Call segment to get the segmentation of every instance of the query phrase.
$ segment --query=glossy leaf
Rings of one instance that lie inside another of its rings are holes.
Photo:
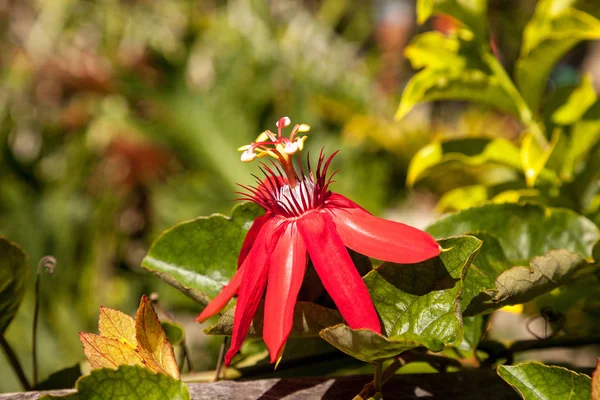
[[[264,212],[260,207],[252,203],[237,204],[233,209],[231,218],[218,214],[207,217],[200,217],[191,221],[182,223],[164,232],[153,244],[148,253],[142,262],[142,266],[201,304],[207,305],[211,298],[217,295],[223,286],[227,284],[237,269],[237,261],[242,243],[254,220]]]
[[[41,398],[46,400],[57,399],[70,399],[77,400],[81,399],[108,400],[126,399],[131,400],[189,400],[190,396],[186,385],[182,382],[163,374],[153,372],[145,368],[137,366],[121,366],[117,369],[99,369],[80,379],[76,385],[77,393],[65,396],[45,396]]]
[[[452,16],[461,22],[479,38],[486,41],[487,35],[487,20],[486,16],[487,8],[487,0],[417,0],[417,23],[422,24],[425,22],[434,14],[446,14]]]
[[[452,99],[467,100],[487,104],[519,117],[528,123],[531,117],[529,111],[523,107],[522,100],[501,68],[485,47],[479,47],[476,43],[463,41],[456,37],[447,37],[438,32],[428,32],[417,36],[413,40],[406,48],[405,53],[415,68],[424,68],[410,79],[403,93],[399,108],[396,114],[397,119],[403,118],[417,103],[437,100]]]
[[[553,400],[557,399],[586,400],[590,400],[590,378],[586,375],[577,373],[561,367],[549,366],[535,362],[527,362],[512,366],[499,366],[497,371],[500,376],[508,383],[526,400]]]
[[[386,336],[380,335],[368,330],[353,330],[343,324],[328,328],[321,332],[320,336],[334,346],[360,360],[371,362],[391,357],[415,347],[423,346],[433,351],[441,351],[446,344],[457,345],[461,343],[463,334],[462,327],[460,296],[463,287],[462,278],[481,245],[481,241],[472,236],[462,236],[439,240],[440,245],[445,249],[439,257],[418,264],[404,265],[385,263],[365,276],[364,280],[370,292],[374,304],[383,323]]]
[[[135,320],[120,311],[104,307],[101,308],[99,320],[99,335],[84,332],[80,333],[80,339],[86,356],[92,368],[116,368],[122,365],[136,365],[143,366],[153,371],[167,374],[177,379],[179,378],[179,371],[171,344],[168,341],[163,330],[150,300],[147,296],[143,296]]]
[[[300,301],[296,303],[294,310],[293,323],[290,337],[311,337],[318,336],[320,331],[325,328],[341,323],[343,320],[338,311],[312,303]],[[212,335],[231,335],[233,328],[233,323],[235,307],[232,307],[221,316],[215,325],[206,329],[205,333]],[[248,332],[248,337],[262,337],[264,310],[264,304],[261,302]]]
[[[505,305],[516,304],[530,300],[569,281],[575,273],[588,265],[586,259],[591,258],[593,246],[600,237],[599,229],[590,221],[569,210],[548,208],[532,204],[490,204],[459,212],[442,219],[428,228],[429,232],[438,237],[468,233],[475,234],[484,241],[482,249],[476,259],[472,268],[467,271],[463,296],[463,306],[466,307],[465,315],[471,315],[495,309]]]
[[[600,20],[585,12],[574,8],[574,0],[559,1],[555,0],[543,0],[538,3],[534,16],[527,25],[524,31],[521,53],[515,67],[515,77],[518,87],[531,109],[537,109],[543,94],[550,73],[555,63],[568,51],[583,40],[591,40],[600,38]]]
[[[29,275],[29,271],[25,253],[15,244],[0,236],[0,336],[2,336],[13,319],[23,299],[27,285]]]

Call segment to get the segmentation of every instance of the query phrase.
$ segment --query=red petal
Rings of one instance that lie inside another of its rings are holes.
[[[262,216],[255,219],[244,240],[238,259],[238,267],[239,269],[242,265],[257,237],[262,227],[267,220],[272,217],[272,214],[268,213]]]
[[[265,223],[259,233],[242,267],[244,271],[238,294],[238,300],[235,311],[234,318],[234,324],[231,343],[230,347],[225,357],[225,365],[229,366],[232,358],[238,351],[243,343],[262,296],[267,280],[269,260],[271,249],[276,245],[282,230],[285,226],[280,219],[270,218]]]
[[[404,224],[375,217],[359,206],[343,196],[338,194],[332,194],[329,199],[327,208],[331,213],[339,235],[346,246],[360,253],[379,260],[408,264],[418,262],[435,257],[440,253],[439,245],[429,234],[413,227]]]
[[[269,214],[256,218],[247,234],[243,244],[238,260],[238,266],[239,270],[235,273],[230,282],[222,288],[221,292],[212,300],[195,320],[197,322],[202,322],[221,311],[238,290],[243,276],[243,263],[256,239],[262,227],[271,215],[270,214]]]
[[[334,301],[340,312],[350,327],[354,329],[366,328],[381,333],[379,320],[366,287],[354,265],[341,239],[337,233],[331,216],[326,212],[315,211],[304,214],[297,222],[299,232],[307,249],[313,264],[325,288]]]
[[[229,284],[223,287],[220,293],[212,300],[195,320],[197,322],[202,322],[221,311],[238,290],[243,276],[245,263],[234,275]]]
[[[263,338],[270,351],[272,364],[278,359],[284,344],[292,329],[294,308],[306,269],[306,248],[299,234],[295,221],[287,225],[274,250],[271,255],[265,306]]]

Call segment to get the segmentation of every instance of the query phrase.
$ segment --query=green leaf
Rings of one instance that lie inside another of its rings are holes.
[[[27,286],[29,275],[29,271],[25,253],[15,244],[0,236],[0,334],[2,336],[12,321],[23,299]]]
[[[354,330],[344,325],[327,328],[320,333],[321,337],[342,351],[363,361],[371,362],[392,357],[404,351],[417,347],[423,346],[433,351],[441,351],[445,345],[459,345],[463,339],[460,296],[463,287],[462,278],[481,245],[481,241],[470,235],[439,240],[440,245],[446,250],[437,258],[416,264],[406,265],[384,263],[363,278],[370,292],[374,304],[383,323],[386,336],[380,335],[368,330]]]
[[[227,284],[237,269],[237,261],[240,249],[244,239],[254,220],[264,212],[262,208],[252,203],[244,203],[234,207],[230,218],[219,214],[215,214],[209,217],[200,217],[191,221],[182,223],[164,232],[153,244],[148,253],[142,262],[142,266],[201,304],[208,304],[210,299],[218,294],[223,286]]]
[[[465,234],[471,232],[491,232],[498,239],[507,259],[513,262],[525,262],[536,256],[542,256],[551,250],[566,249],[587,258],[591,257],[593,248],[600,237],[600,232],[593,222],[571,210],[565,209],[545,207],[535,204],[489,204],[483,206],[457,212],[439,220],[427,228],[428,232],[437,238]]]
[[[161,326],[168,340],[172,346],[176,346],[180,344],[184,339],[185,333],[183,326],[177,323],[170,321],[161,321]]]
[[[476,43],[462,41],[457,37],[447,37],[438,32],[428,32],[417,36],[413,40],[406,48],[405,53],[414,68],[425,68],[412,77],[404,90],[396,118],[401,119],[419,102],[448,99],[457,99],[468,100],[487,104],[518,116],[522,113],[518,102],[514,97],[517,93],[507,89],[504,76],[499,76],[485,55],[488,50],[478,47]]]
[[[576,272],[589,265],[584,258],[591,258],[592,248],[600,236],[599,230],[592,222],[570,210],[548,208],[533,204],[489,204],[484,206],[468,209],[442,219],[429,227],[428,231],[436,237],[469,233],[473,234],[483,240],[483,246],[472,267],[467,271],[464,281],[463,304],[466,316],[488,311],[507,305],[525,302],[551,290],[569,281]]]
[[[585,75],[581,80],[580,85],[573,90],[564,104],[554,111],[552,115],[552,121],[557,124],[564,125],[570,125],[575,123],[582,118],[585,113],[597,100],[597,95],[590,75]]]
[[[411,339],[408,334],[401,338],[389,338],[366,329],[353,330],[346,325],[341,324],[324,329],[320,333],[321,338],[345,353],[364,362],[376,362],[391,358],[405,351],[418,347],[422,344],[420,338],[416,337]],[[430,347],[441,349],[443,343],[433,341],[425,339]]]
[[[454,168],[473,170],[473,174],[478,174],[486,166],[490,167],[505,166],[518,171],[521,167],[519,148],[512,143],[505,139],[473,138],[461,138],[442,141],[434,141],[417,152],[410,163],[407,175],[407,185],[412,186],[417,182],[430,176],[442,173],[448,180],[448,170]]]
[[[524,31],[521,53],[515,67],[515,77],[517,85],[530,109],[537,109],[544,91],[549,76],[554,64],[570,49],[583,40],[591,40],[600,38],[600,21],[589,14],[573,7],[574,0],[543,0],[538,3],[534,16],[527,25]]]
[[[554,400],[558,399],[581,400],[589,400],[591,395],[590,387],[591,385],[591,379],[586,375],[577,373],[561,367],[549,366],[535,362],[526,362],[513,366],[499,366],[497,371],[500,376],[508,383],[526,400]]]
[[[76,385],[77,393],[66,396],[45,396],[41,398],[47,400],[56,399],[65,399],[124,400],[189,400],[190,398],[187,387],[184,383],[163,374],[153,372],[145,368],[137,366],[121,366],[117,369],[97,369],[79,380]]]
[[[481,240],[471,236],[460,236],[439,240],[440,246],[445,250],[438,257],[416,264],[404,265],[384,263],[363,278],[389,337],[397,337],[407,333],[434,337],[442,342],[449,343],[455,342],[461,336],[460,305],[458,297],[462,289],[461,279],[467,268],[481,246]]]
[[[341,323],[343,320],[338,311],[312,303],[300,301],[296,303],[294,310],[293,324],[290,337],[312,337],[317,336],[322,329]],[[232,335],[235,307],[232,307],[221,316],[215,325],[206,329],[205,333],[211,335]],[[248,337],[262,337],[264,322],[264,303],[261,301],[248,332]]]
[[[487,20],[486,16],[487,10],[487,0],[417,0],[417,20],[419,24],[423,24],[434,14],[442,13],[450,15],[463,23],[466,27],[472,31],[479,40],[483,41],[487,40],[488,33],[487,30]]]

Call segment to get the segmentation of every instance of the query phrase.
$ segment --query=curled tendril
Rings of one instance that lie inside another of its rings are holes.
[[[48,255],[41,258],[38,264],[37,271],[39,273],[44,272],[48,274],[53,274],[55,270],[57,262],[56,258],[52,256]]]

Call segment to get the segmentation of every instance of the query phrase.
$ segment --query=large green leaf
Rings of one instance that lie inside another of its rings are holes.
[[[261,208],[252,203],[244,203],[233,207],[231,218],[218,214],[207,217],[200,217],[191,221],[182,223],[164,232],[153,244],[148,253],[141,263],[143,267],[202,304],[207,304],[211,298],[218,294],[222,287],[227,284],[237,269],[237,260],[242,243],[254,220],[264,212]]]
[[[593,246],[600,237],[600,232],[592,222],[570,210],[546,208],[535,204],[492,204],[473,208],[448,216],[429,227],[428,231],[437,237],[467,233],[475,234],[485,242],[471,269],[467,271],[463,296],[463,305],[466,315],[473,315],[511,304],[516,304],[528,301],[569,281],[573,275],[588,265],[585,259],[591,258]]]
[[[487,0],[417,0],[417,20],[419,24],[423,24],[431,15],[440,13],[449,15],[460,21],[469,29],[474,33],[476,37],[483,41],[488,37],[486,11],[487,13]]]
[[[582,40],[600,39],[600,20],[585,12],[574,8],[575,0],[541,0],[538,4],[534,15],[527,25],[524,31],[521,53],[515,68],[515,77],[517,85],[531,109],[536,109],[539,104],[549,76],[554,64],[569,50]]]
[[[318,336],[320,331],[325,328],[341,323],[343,321],[341,316],[338,311],[318,305],[313,303],[300,301],[296,303],[294,310],[293,324],[290,337],[305,337]],[[233,330],[233,325],[235,310],[234,306],[221,316],[215,325],[206,329],[205,333],[212,335],[231,335]],[[264,322],[264,305],[261,301],[248,332],[248,337],[262,337]]]
[[[415,68],[425,68],[412,77],[405,89],[396,116],[397,120],[403,118],[417,103],[436,100],[453,99],[467,100],[487,104],[517,116],[528,123],[531,118],[529,110],[523,107],[522,100],[503,71],[485,47],[481,47],[478,43],[464,41],[455,36],[447,37],[438,32],[427,32],[415,37],[405,50],[405,54]]]
[[[423,346],[433,351],[441,351],[446,344],[457,345],[461,343],[463,337],[460,297],[463,286],[462,279],[481,245],[481,241],[472,236],[461,236],[439,240],[440,245],[445,249],[439,257],[416,264],[406,265],[384,263],[363,278],[370,292],[374,304],[384,325],[385,336],[366,330],[353,330],[343,324],[322,330],[321,336],[330,343],[341,350],[361,360],[371,362],[391,357],[412,348]]]
[[[581,400],[589,400],[591,395],[591,380],[589,376],[577,373],[561,367],[549,366],[535,362],[527,362],[512,366],[499,366],[497,371],[499,375],[515,389],[525,400],[554,400],[558,399]]]
[[[23,299],[28,281],[29,271],[26,260],[26,255],[18,246],[4,238],[0,236],[0,335],[3,335],[5,331],[13,319]]]
[[[127,366],[123,365],[116,369],[100,369],[94,370],[88,375],[80,379],[76,385],[77,393],[66,396],[45,396],[41,398],[47,400],[56,399],[69,399],[120,400],[190,400],[187,386],[181,380],[176,380],[164,374],[153,372],[149,369],[137,366]]]
[[[504,166],[516,170],[521,168],[519,148],[506,139],[474,138],[461,138],[442,141],[434,141],[417,152],[410,163],[407,175],[407,185],[412,186],[417,182],[430,176],[438,174],[447,174],[448,169],[456,168],[472,170],[474,175],[487,166],[491,167]]]

